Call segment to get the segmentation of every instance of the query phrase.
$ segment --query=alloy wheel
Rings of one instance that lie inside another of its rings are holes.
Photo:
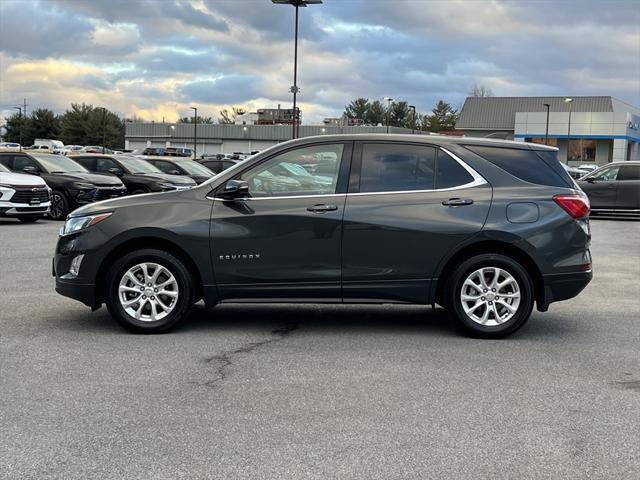
[[[176,306],[179,294],[179,288],[175,277],[167,268],[157,263],[145,262],[136,265],[128,269],[121,278],[118,288],[118,297],[121,305],[126,313],[137,320],[148,322],[160,321],[172,312]]]
[[[57,193],[53,193],[51,196],[50,214],[52,218],[57,219],[63,215],[64,211],[64,200],[61,195]]]
[[[497,326],[509,321],[516,313],[520,304],[521,296],[520,286],[514,277],[506,270],[495,267],[485,267],[474,271],[464,280],[460,294],[460,300],[465,313],[472,321],[485,326]]]

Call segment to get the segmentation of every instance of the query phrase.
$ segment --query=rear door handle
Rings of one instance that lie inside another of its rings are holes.
[[[474,204],[472,199],[457,198],[451,198],[442,202],[442,205],[449,206],[461,206]]]
[[[322,213],[330,211],[334,211],[338,209],[337,205],[316,204],[307,208],[308,211],[315,213]]]

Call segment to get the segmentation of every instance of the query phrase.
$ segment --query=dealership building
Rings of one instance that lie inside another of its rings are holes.
[[[640,160],[640,109],[610,96],[585,96],[581,97],[468,97],[463,105],[456,129],[463,131],[465,136],[502,138],[525,142],[545,143],[559,148],[559,159],[571,165],[593,162],[600,165],[613,161]]]
[[[197,146],[197,155],[206,154],[230,154],[238,152],[244,153],[263,150],[275,144],[292,139],[292,125],[272,125],[204,124],[198,124],[194,132],[194,125],[183,123],[172,124],[164,123],[126,123],[125,140],[125,149],[143,149],[147,147],[178,147],[194,149],[194,133]],[[299,125],[299,137],[334,134],[371,133],[387,133],[387,126],[344,126],[318,125]],[[389,133],[412,133],[411,129],[389,127]],[[415,130],[415,134],[427,133]]]

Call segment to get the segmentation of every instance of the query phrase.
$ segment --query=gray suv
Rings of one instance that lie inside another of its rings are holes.
[[[497,338],[513,333],[527,321],[535,304],[539,311],[546,311],[550,303],[574,297],[592,280],[588,199],[556,159],[556,149],[539,145],[492,140],[412,135],[326,135],[295,140],[272,147],[218,175],[194,189],[106,201],[78,209],[69,216],[59,238],[53,263],[57,291],[97,310],[104,302],[114,318],[131,331],[149,333],[166,331],[188,316],[191,306],[201,298],[208,307],[224,302],[280,302],[440,304],[464,331],[473,336]]]

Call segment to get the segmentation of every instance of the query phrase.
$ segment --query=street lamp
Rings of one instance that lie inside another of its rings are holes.
[[[197,149],[197,121],[198,117],[197,112],[197,107],[190,107],[190,109],[194,110],[194,118],[193,122],[194,126],[194,161],[197,157],[197,153],[196,155]]]
[[[384,100],[388,102],[387,119],[387,126],[386,133],[389,133],[390,119],[391,115],[391,106],[394,99],[390,97],[384,97]]]
[[[412,134],[414,134],[416,117],[416,108],[414,105],[410,105],[407,107],[413,111],[412,122]]]
[[[19,146],[19,151],[22,151],[22,107],[13,107],[13,108],[18,110],[19,112],[19,142],[20,148]]]
[[[545,145],[548,145],[548,138],[549,124],[550,104],[546,103],[543,104],[547,111],[546,120],[545,140]]]
[[[567,148],[567,165],[570,158],[570,138],[571,120],[572,108],[573,98],[565,98],[564,102],[569,105],[568,129]]]
[[[291,5],[295,7],[295,23],[294,46],[294,70],[293,85],[290,89],[290,91],[293,95],[293,116],[292,137],[294,140],[297,136],[299,117],[297,107],[297,94],[299,91],[297,84],[297,62],[298,40],[298,29],[299,7],[306,7],[312,4],[321,4],[323,0],[272,0],[272,3],[276,4]]]

